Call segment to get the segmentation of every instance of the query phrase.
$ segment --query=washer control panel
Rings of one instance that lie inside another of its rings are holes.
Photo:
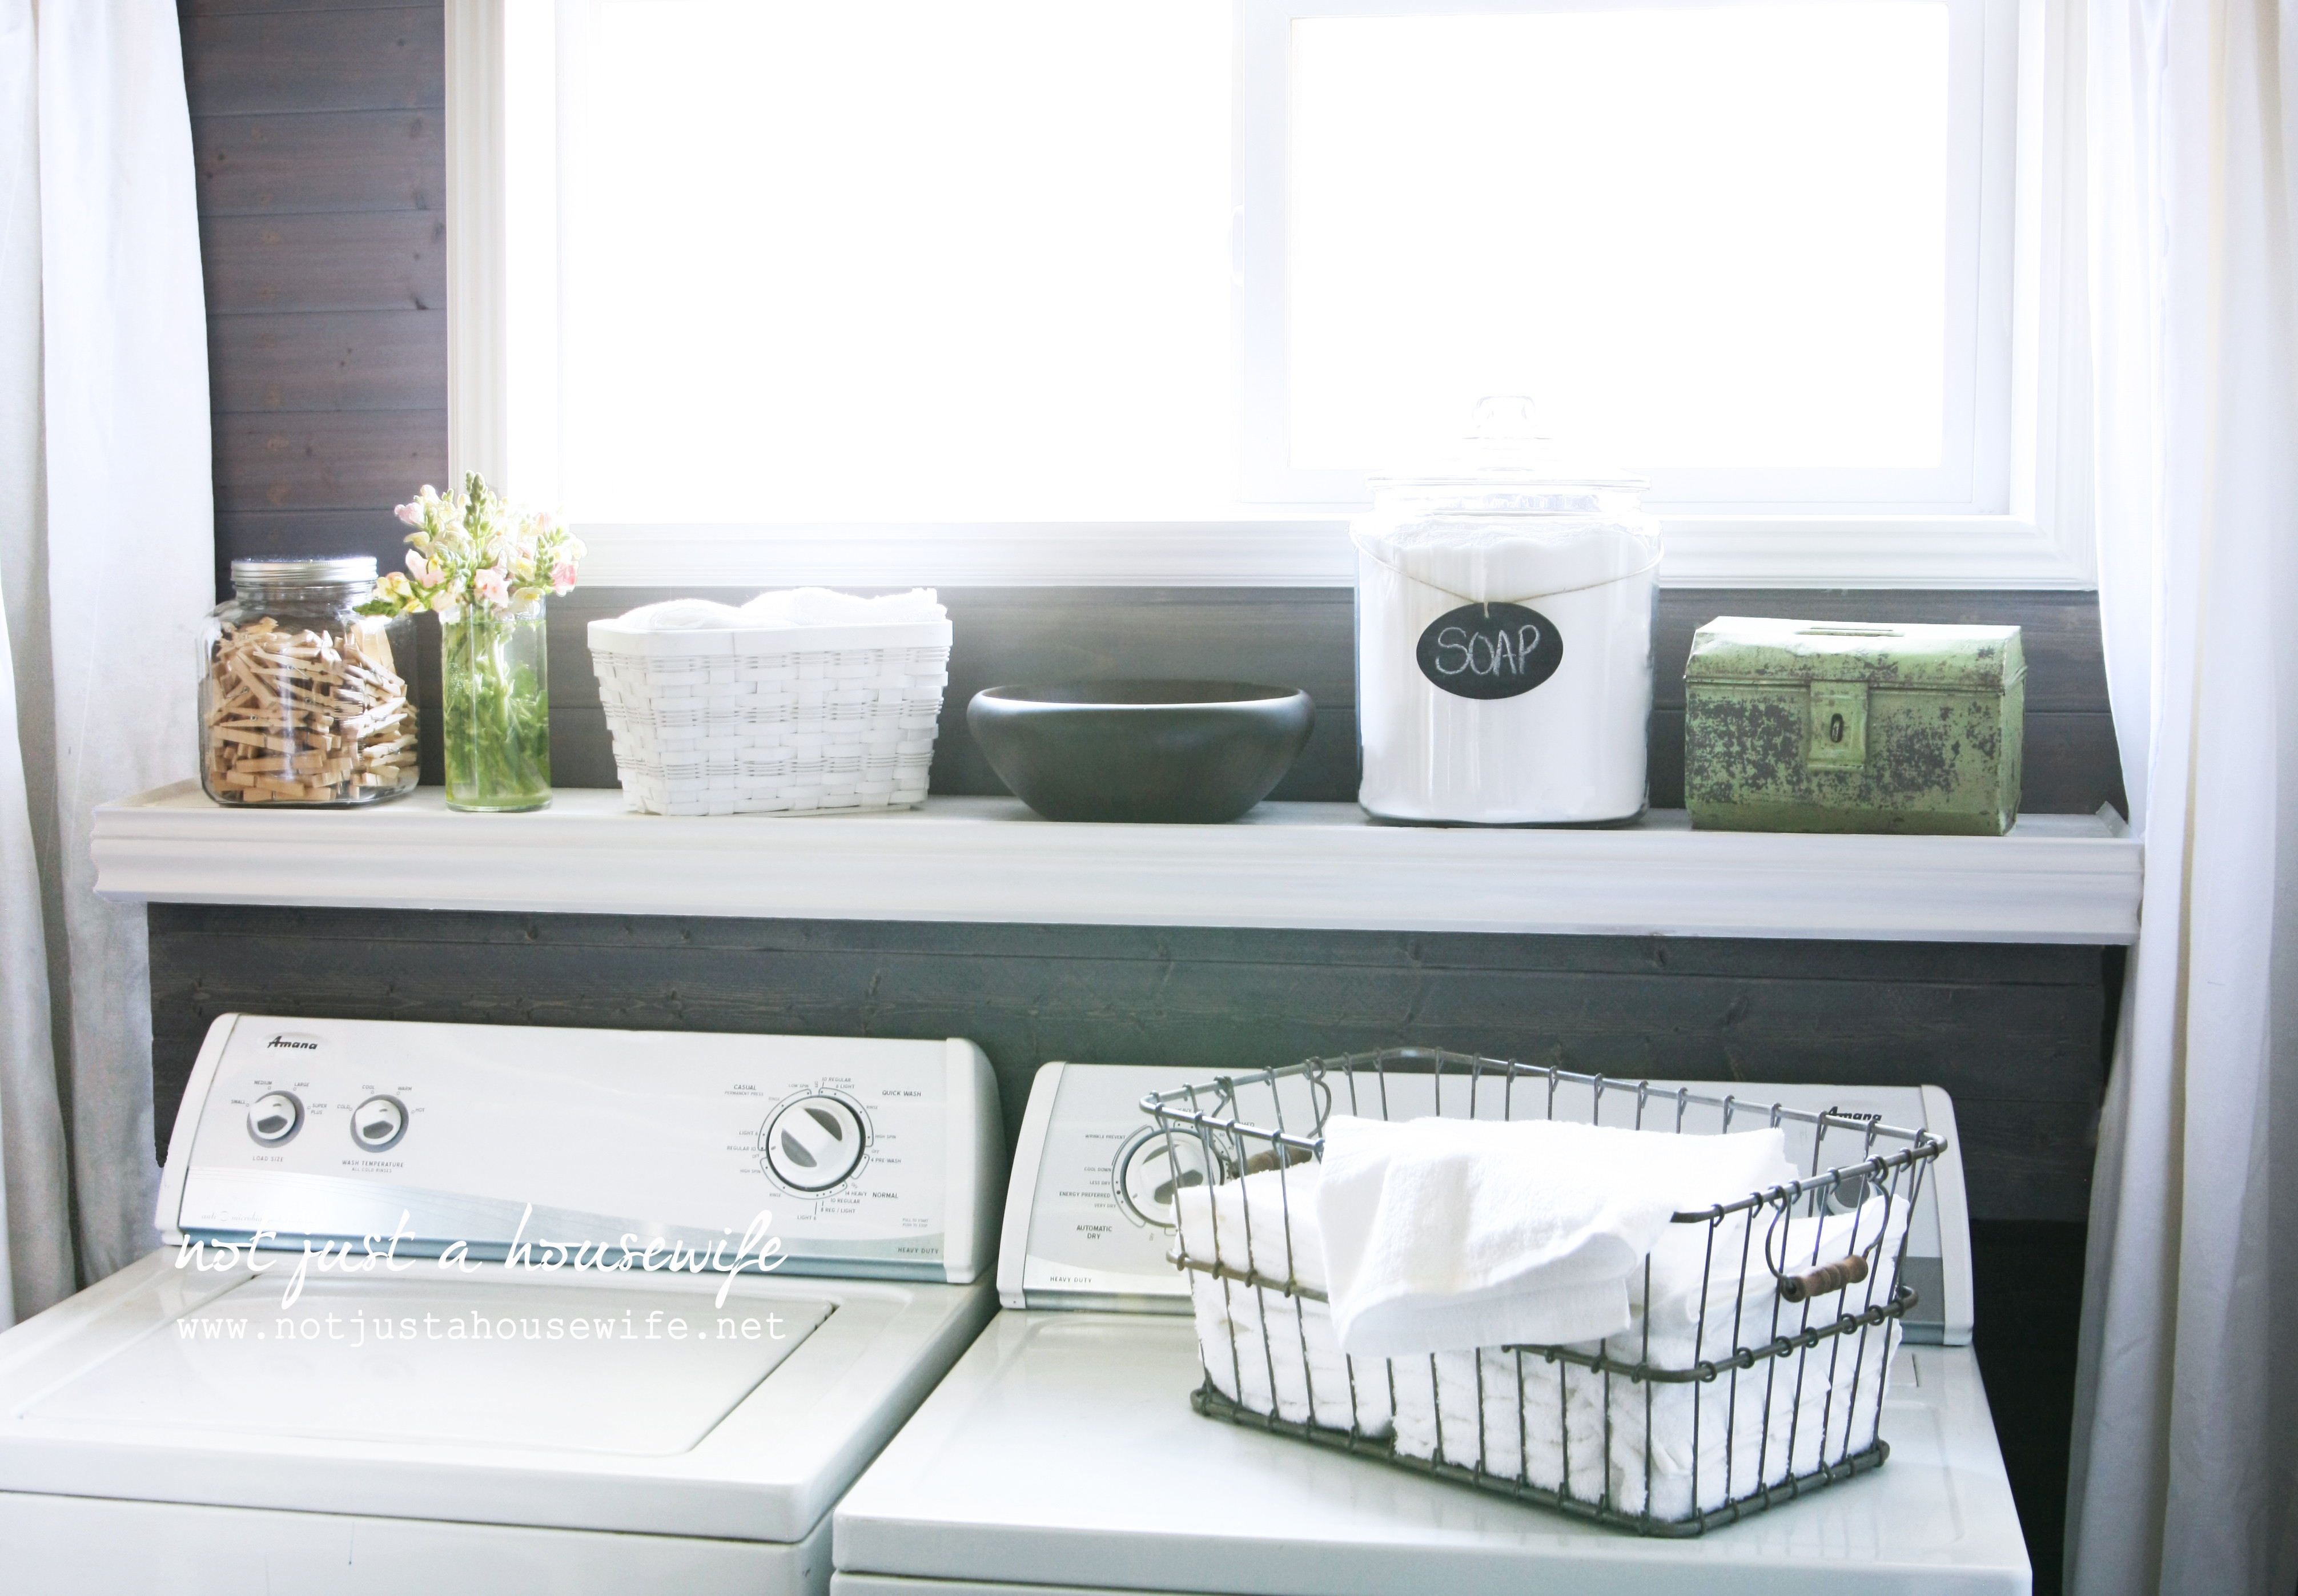
[[[754,1231],[778,1242],[788,1270],[971,1279],[990,1257],[1004,1170],[1002,1122],[988,1059],[971,1043],[444,1025],[228,1015],[211,1028],[178,1120],[163,1183],[160,1223],[173,1232],[300,1245],[310,1236],[396,1238],[399,1252],[441,1252],[460,1241],[472,1257],[499,1255],[521,1243],[621,1245],[719,1244],[727,1254]]]

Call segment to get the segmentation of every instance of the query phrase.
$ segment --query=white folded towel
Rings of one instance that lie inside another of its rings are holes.
[[[1341,1353],[1327,1304],[1287,1293],[1285,1285],[1320,1293],[1325,1284],[1313,1207],[1321,1166],[1308,1162],[1212,1186],[1181,1188],[1176,1195],[1178,1233],[1173,1257],[1223,1266],[1270,1285],[1225,1278],[1200,1269],[1187,1271],[1198,1337],[1207,1373],[1221,1393],[1253,1411],[1384,1438],[1391,1429],[1387,1364],[1377,1360],[1351,1360]]]
[[[813,587],[765,591],[739,608],[701,599],[674,600],[640,607],[619,616],[618,624],[626,631],[668,632],[901,624],[946,620],[946,611],[934,589],[918,589],[867,598],[825,589]]]
[[[710,600],[696,599],[677,599],[639,607],[616,618],[621,629],[634,632],[673,632],[737,629],[747,624],[741,608]]]
[[[1594,1501],[1605,1497],[1619,1510],[1675,1520],[1862,1451],[1874,1440],[1883,1383],[1899,1337],[1897,1320],[1738,1369],[1726,1367],[1715,1381],[1638,1383],[1530,1354],[1492,1350],[1394,1360],[1394,1442],[1401,1455],[1442,1460]],[[1654,1319],[1639,1315],[1623,1334],[1573,1349],[1659,1369],[1688,1369],[1702,1360],[1725,1365],[1737,1346],[1756,1347],[1890,1300],[1907,1204],[1873,1197],[1854,1213],[1788,1221],[1772,1232],[1768,1210],[1754,1225],[1757,1250],[1767,1237],[1789,1273],[1871,1247],[1876,1262],[1866,1281],[1798,1305],[1784,1302],[1759,1250],[1750,1253],[1747,1276],[1718,1261],[1704,1317],[1683,1317],[1698,1293],[1665,1299]],[[1675,1227],[1677,1233],[1706,1234],[1705,1225]]]
[[[1889,1302],[1908,1219],[1906,1202],[1876,1195],[1848,1213],[1785,1220],[1770,1205],[1718,1220],[1669,1225],[1653,1248],[1648,1305],[1642,1269],[1632,1271],[1630,1323],[1618,1334],[1571,1349],[1663,1369],[1689,1369],[1703,1360],[1724,1367],[1715,1381],[1641,1383],[1496,1347],[1386,1359],[1345,1355],[1327,1306],[1282,1288],[1323,1289],[1322,1240],[1316,1216],[1325,1169],[1309,1162],[1177,1194],[1177,1254],[1250,1274],[1268,1286],[1190,1270],[1193,1313],[1206,1373],[1216,1389],[1250,1410],[1393,1443],[1401,1456],[1442,1460],[1634,1513],[1676,1520],[1863,1451],[1874,1440],[1882,1384],[1899,1339],[1897,1321],[1733,1369],[1732,1355]],[[1797,1305],[1781,1299],[1766,1256],[1790,1274],[1860,1253],[1873,1263],[1866,1280]]]
[[[1205,1262],[1214,1261],[1277,1285],[1292,1284],[1322,1293],[1327,1284],[1314,1207],[1323,1170],[1316,1162],[1304,1162],[1286,1169],[1270,1169],[1211,1187],[1183,1187],[1176,1193],[1178,1244],[1174,1254]]]
[[[1207,1374],[1219,1392],[1252,1411],[1381,1439],[1389,1435],[1392,1426],[1389,1366],[1385,1360],[1348,1359],[1340,1352],[1326,1305],[1277,1290],[1192,1269],[1188,1274],[1198,1338]]]
[[[1401,1356],[1511,1344],[1563,1344],[1597,1340],[1627,1328],[1645,1258],[1666,1232],[1671,1215],[1730,1203],[1793,1178],[1778,1129],[1716,1137],[1644,1132],[1545,1121],[1485,1121],[1432,1117],[1397,1123],[1333,1115],[1324,1124],[1323,1174],[1313,1203],[1323,1249],[1325,1276],[1341,1348],[1353,1356]],[[1653,1257],[1655,1301],[1685,1287],[1665,1273],[1697,1255],[1677,1246]]]
[[[911,623],[946,620],[948,614],[933,589],[917,589],[865,598],[814,586],[763,592],[741,607],[743,626],[816,626]]]
[[[1875,1438],[1885,1374],[1899,1343],[1897,1320],[1886,1326],[1829,1341],[1808,1352],[1724,1372],[1715,1382],[1643,1385],[1528,1353],[1453,1352],[1393,1360],[1394,1450],[1406,1458],[1434,1459],[1627,1512],[1675,1521],[1864,1451]],[[1614,1422],[1603,1422],[1608,1385]]]

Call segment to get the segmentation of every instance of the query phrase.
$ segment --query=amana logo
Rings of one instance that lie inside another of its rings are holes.
[[[278,1034],[271,1037],[266,1044],[267,1049],[318,1050],[320,1044],[317,1039],[292,1036],[285,1034]]]

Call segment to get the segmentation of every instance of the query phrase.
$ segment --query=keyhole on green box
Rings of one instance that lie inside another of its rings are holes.
[[[1829,724],[1829,734],[1831,741],[1840,744],[1844,740],[1846,727],[1845,719],[1842,714],[1837,713],[1831,715]]]

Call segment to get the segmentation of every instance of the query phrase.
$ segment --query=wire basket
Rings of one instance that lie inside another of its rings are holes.
[[[1901,1320],[1917,1296],[1899,1278],[1909,1221],[1927,1170],[1947,1144],[1925,1131],[1513,1063],[1432,1050],[1399,1049],[1318,1060],[1145,1096],[1154,1156],[1168,1162],[1177,1200],[1173,1259],[1188,1275],[1205,1377],[1192,1402],[1201,1414],[1325,1444],[1646,1535],[1693,1536],[1881,1465],[1889,1452],[1877,1428]],[[1327,1114],[1399,1121],[1434,1115],[1495,1121],[1548,1119],[1692,1135],[1777,1127],[1802,1178],[1696,1212],[1678,1212],[1631,1283],[1632,1322],[1627,1331],[1586,1344],[1506,1346],[1392,1360],[1343,1355],[1327,1305],[1312,1204]]]
[[[952,625],[945,621],[831,626],[650,632],[627,631],[607,620],[591,624],[589,641],[627,808],[663,815],[801,814],[911,807],[925,798],[952,643]]]

